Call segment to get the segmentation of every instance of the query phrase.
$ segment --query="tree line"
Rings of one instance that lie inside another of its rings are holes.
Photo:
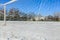
[[[26,13],[22,12],[19,10],[15,8],[11,8],[6,14],[6,20],[9,21],[60,21],[60,13],[59,12],[52,14],[54,15],[42,16],[41,14],[37,15],[33,12],[30,13]],[[0,20],[4,20],[4,11],[0,9]]]

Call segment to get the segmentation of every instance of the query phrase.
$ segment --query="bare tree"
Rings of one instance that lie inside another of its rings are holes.
[[[32,12],[28,14],[28,19],[34,21],[35,21],[35,16],[36,16],[34,12]]]
[[[4,18],[4,10],[2,8],[0,11],[0,20],[3,20]]]
[[[53,21],[54,19],[55,18],[51,15],[49,15],[45,17],[45,21]]]
[[[13,9],[10,9],[9,14],[10,15],[8,15],[10,19],[8,20],[19,20],[20,16],[19,14],[19,10],[15,8],[11,8]]]
[[[20,13],[20,20],[23,21],[27,21],[27,13],[21,12]]]
[[[54,13],[54,19],[55,21],[59,21],[60,17],[60,13],[58,12],[59,13]]]

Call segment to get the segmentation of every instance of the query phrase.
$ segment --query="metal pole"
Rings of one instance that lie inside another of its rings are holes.
[[[4,5],[4,25],[6,25],[6,5]]]

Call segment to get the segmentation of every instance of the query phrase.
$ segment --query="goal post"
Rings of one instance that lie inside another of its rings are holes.
[[[6,6],[4,4],[4,7],[1,3],[0,6],[0,8],[2,7],[4,8],[0,9],[0,13],[1,14],[3,14],[5,16],[3,16],[4,24],[2,25],[6,25]],[[0,17],[0,21],[1,19]],[[2,15],[0,16],[1,17]]]
[[[4,4],[4,25],[6,25],[6,6]]]

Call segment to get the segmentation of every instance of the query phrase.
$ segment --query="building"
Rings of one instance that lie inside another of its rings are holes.
[[[44,21],[45,19],[45,17],[41,16],[36,16],[35,19],[37,21]]]

